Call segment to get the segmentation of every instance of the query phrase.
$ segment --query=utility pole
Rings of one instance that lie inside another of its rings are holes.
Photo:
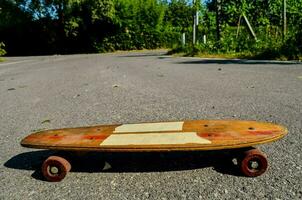
[[[182,33],[182,40],[181,38],[182,42],[182,46],[184,47],[186,43],[186,40],[185,33]]]
[[[220,35],[221,31],[221,13],[222,9],[221,4],[221,0],[216,0],[216,33],[217,41],[220,41],[221,33]]]
[[[287,28],[287,22],[286,9],[287,5],[286,4],[286,0],[283,0],[283,38],[287,37],[286,36]]]
[[[193,40],[192,42],[194,46],[196,43],[196,32],[197,32],[196,30],[199,22],[198,21],[198,7],[197,2],[198,4],[199,0],[193,0],[193,13],[194,11],[193,18]]]
[[[195,45],[196,41],[196,23],[195,16],[194,14],[193,23],[193,45]]]

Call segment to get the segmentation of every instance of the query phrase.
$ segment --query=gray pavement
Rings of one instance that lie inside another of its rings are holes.
[[[302,161],[301,157],[302,139],[302,63],[278,62],[184,58],[166,57],[161,50],[141,52],[104,54],[7,58],[5,62],[0,62],[0,148],[1,152],[0,179],[0,199],[156,199],[302,199]],[[60,183],[49,183],[42,180],[38,169],[43,159],[54,152],[22,148],[19,144],[20,140],[31,132],[44,129],[118,123],[129,123],[166,120],[183,120],[185,119],[235,119],[268,121],[283,124],[289,129],[289,135],[280,141],[259,147],[268,155],[270,164],[268,172],[257,178],[242,177],[224,158],[214,153],[198,153],[194,152],[149,154],[94,154],[80,159],[80,165]],[[111,165],[111,169],[99,172],[104,160]],[[92,159],[94,164],[89,165]]]

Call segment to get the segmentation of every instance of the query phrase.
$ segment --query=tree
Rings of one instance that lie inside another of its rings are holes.
[[[193,10],[192,6],[190,6],[186,0],[172,0],[168,5],[165,15],[164,20],[166,23],[167,24],[181,30],[182,32],[186,31],[189,27],[191,27],[193,20]]]

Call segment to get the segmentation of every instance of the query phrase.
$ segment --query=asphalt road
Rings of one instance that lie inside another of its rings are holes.
[[[1,153],[0,180],[0,199],[176,199],[302,199],[302,161],[301,157],[302,143],[302,64],[292,63],[237,60],[221,60],[189,58],[177,58],[166,56],[160,51],[105,54],[8,58],[0,64],[0,149]],[[60,183],[51,183],[41,180],[41,175],[38,169],[43,159],[54,152],[22,148],[19,144],[20,140],[31,132],[43,129],[117,123],[129,123],[166,120],[183,120],[186,119],[236,119],[269,121],[282,124],[289,129],[289,135],[277,142],[259,147],[268,155],[270,164],[268,172],[258,178],[247,178],[239,175],[235,166],[230,165],[224,157],[212,152],[208,153],[185,152],[181,153],[129,154],[95,154],[82,157],[79,165]],[[99,171],[103,166],[104,160],[111,165],[111,169]],[[94,164],[90,166],[91,159]]]

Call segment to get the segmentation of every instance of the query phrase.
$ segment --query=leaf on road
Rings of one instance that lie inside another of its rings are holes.
[[[48,119],[43,121],[42,120],[41,124],[48,123],[50,123],[52,121]]]

